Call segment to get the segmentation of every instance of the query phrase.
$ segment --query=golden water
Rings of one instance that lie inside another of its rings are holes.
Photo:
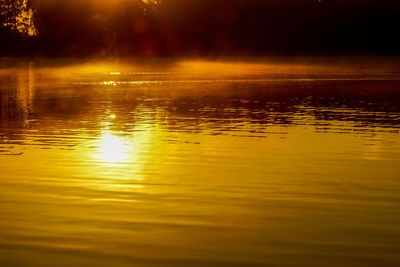
[[[74,265],[116,266],[135,265],[208,266],[266,264],[276,266],[393,266],[400,264],[400,75],[392,69],[371,70],[367,68],[326,67],[313,65],[211,62],[93,63],[48,64],[22,61],[4,66],[0,71],[0,262],[2,266],[27,265],[69,266]]]

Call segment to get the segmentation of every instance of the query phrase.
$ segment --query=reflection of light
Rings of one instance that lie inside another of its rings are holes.
[[[143,3],[147,5],[150,4],[158,4],[162,1],[158,0],[142,0]]]
[[[364,154],[363,152],[363,157],[368,160],[378,160],[381,158],[382,142],[378,137],[375,137],[375,139],[370,139],[368,143],[368,144],[363,145],[365,146]]]
[[[27,123],[28,121],[30,112],[31,113],[32,113],[33,99],[33,74],[32,63],[28,63],[27,69],[22,69],[18,72],[17,87],[17,99],[22,110],[24,117],[24,121],[25,119]]]
[[[117,82],[113,81],[104,81],[103,84],[107,86],[116,86],[117,84]]]
[[[129,151],[129,147],[123,139],[117,136],[108,133],[103,135],[99,141],[98,152],[95,156],[105,163],[121,163],[128,162]]]

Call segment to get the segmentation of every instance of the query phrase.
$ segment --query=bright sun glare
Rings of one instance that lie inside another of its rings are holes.
[[[102,135],[99,141],[98,146],[96,157],[105,163],[117,164],[118,163],[124,163],[128,162],[129,152],[129,146],[125,140],[115,135],[108,133]]]

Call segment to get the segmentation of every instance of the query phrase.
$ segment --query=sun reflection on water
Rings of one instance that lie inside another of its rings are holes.
[[[111,166],[129,162],[129,152],[131,152],[132,147],[126,139],[116,136],[109,132],[105,132],[100,138],[98,142],[98,147],[96,152],[95,157],[104,163]]]
[[[117,86],[117,82],[113,81],[104,81],[103,84],[107,86]]]
[[[216,263],[233,262],[232,257],[240,252],[237,262],[264,264],[265,251],[278,251],[278,257],[273,263],[291,264],[295,261],[278,262],[293,240],[305,248],[300,252],[293,250],[292,256],[300,258],[302,252],[323,262],[325,257],[343,256],[341,262],[353,263],[372,251],[371,258],[380,261],[386,256],[390,259],[398,259],[399,246],[396,238],[400,232],[398,221],[400,157],[398,82],[376,82],[281,81],[277,83],[227,82],[228,75],[218,73],[218,68],[228,69],[244,80],[253,78],[250,67],[214,65],[211,69],[217,75],[204,73],[206,66],[195,68],[188,74],[146,74],[139,68],[121,69],[122,77],[110,77],[110,69],[97,65],[64,69],[40,69],[30,64],[0,73],[0,241],[3,247],[0,258],[19,256],[22,265],[36,254],[37,265],[52,265],[60,254],[65,262],[79,262],[108,265],[108,258],[120,266],[140,258],[142,264],[154,254],[160,257],[151,263],[191,263],[189,259],[197,259],[200,251],[207,261]],[[196,82],[203,77],[224,80],[221,84]],[[101,84],[114,79],[115,86],[107,87]],[[378,250],[376,244],[388,244]],[[187,73],[187,64],[180,68]],[[251,74],[241,76],[241,70]],[[181,80],[193,80],[178,84]]]

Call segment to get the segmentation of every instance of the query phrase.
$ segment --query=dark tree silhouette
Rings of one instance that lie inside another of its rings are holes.
[[[0,21],[1,25],[5,30],[17,32],[25,36],[30,35],[34,35],[35,31],[33,21],[33,17],[32,2],[27,0],[0,0]]]
[[[400,22],[400,2],[396,0],[263,0],[139,0],[112,0],[106,1],[84,0],[0,0],[0,53],[4,55],[22,54],[58,56],[114,55],[118,56],[133,55],[245,55],[280,54],[398,54],[400,50],[400,42],[395,33]]]

